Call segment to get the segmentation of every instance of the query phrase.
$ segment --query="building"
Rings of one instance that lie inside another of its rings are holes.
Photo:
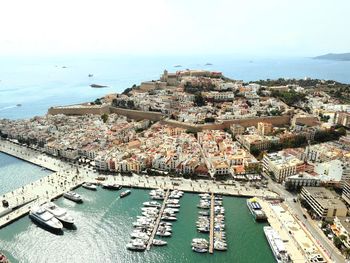
[[[347,214],[347,208],[345,204],[335,196],[334,196],[332,192],[323,187],[303,187],[301,191],[301,198],[309,205],[313,212],[316,217],[322,219],[338,217],[345,217]]]
[[[257,127],[258,133],[259,134],[263,136],[268,135],[270,135],[272,133],[272,129],[273,127],[271,123],[261,122],[259,122]]]
[[[316,187],[320,185],[321,181],[318,177],[310,175],[310,174],[305,172],[301,172],[301,173],[295,175],[289,176],[291,177],[286,178],[285,183],[285,187],[290,190],[295,190],[299,189],[304,186],[309,186]]]
[[[343,180],[343,185],[342,196],[343,200],[349,205],[350,205],[350,180],[345,180],[344,182]]]
[[[233,136],[240,135],[244,133],[245,129],[244,127],[238,124],[232,124],[230,127],[231,133],[232,131]]]
[[[270,136],[263,136],[256,134],[251,134],[247,135],[239,135],[235,138],[249,151],[254,147],[259,150],[265,150],[269,148],[273,143],[277,143],[279,142],[279,138],[278,137]]]
[[[263,169],[271,174],[277,182],[283,182],[288,177],[294,175],[303,170],[302,168],[305,166],[304,162],[292,155],[282,151],[275,153],[265,154],[263,158]]]
[[[337,112],[335,116],[335,123],[346,127],[349,128],[350,128],[350,112]]]
[[[349,236],[350,230],[350,218],[346,217],[335,217],[333,223],[333,225],[331,225],[331,229],[334,235],[338,236],[337,237],[341,236],[345,236],[346,238],[343,240],[342,241],[344,246],[348,248],[350,248],[350,234]]]

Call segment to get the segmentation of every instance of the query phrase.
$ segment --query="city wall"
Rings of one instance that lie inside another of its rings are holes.
[[[109,114],[110,110],[109,111],[109,106],[86,106],[72,105],[74,106],[58,107],[53,107],[49,108],[48,113],[50,115],[64,114],[65,115],[89,115],[87,114],[98,115]]]
[[[163,114],[158,112],[149,112],[134,110],[125,109],[113,107],[110,107],[110,113],[114,113],[125,116],[131,119],[140,120],[147,119],[153,121],[158,121],[162,119],[163,118]]]

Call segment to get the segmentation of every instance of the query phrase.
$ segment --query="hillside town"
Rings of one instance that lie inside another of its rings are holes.
[[[202,178],[219,181],[232,180],[239,182],[253,182],[256,188],[266,187],[268,181],[280,192],[282,198],[292,196],[292,203],[299,202],[308,213],[308,218],[321,224],[320,229],[345,256],[350,256],[350,227],[348,218],[350,203],[350,104],[345,104],[335,96],[336,92],[326,92],[324,88],[331,89],[332,83],[319,81],[313,87],[308,80],[278,86],[273,82],[246,82],[225,78],[222,73],[202,70],[184,70],[171,73],[165,70],[159,80],[147,81],[126,90],[121,94],[109,94],[92,102],[79,105],[51,108],[46,116],[23,120],[0,119],[0,135],[2,139],[29,146],[42,152],[72,163],[86,163],[102,174],[112,174],[130,175],[134,174],[164,175],[194,179]]]

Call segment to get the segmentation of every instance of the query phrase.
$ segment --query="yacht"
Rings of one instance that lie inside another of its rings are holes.
[[[126,245],[127,249],[135,251],[144,251],[146,248],[146,246],[143,240],[138,239],[134,239],[136,240],[133,240]]]
[[[121,193],[120,192],[120,197],[123,198],[129,195],[131,192],[130,190],[127,190],[125,191]]]
[[[166,207],[169,208],[180,208],[180,204],[166,204]]]
[[[152,244],[155,246],[162,246],[167,245],[167,242],[162,240],[157,239],[153,239]]]
[[[274,255],[277,262],[280,263],[289,263],[292,261],[291,260],[285,248],[284,244],[282,240],[278,234],[272,227],[268,226],[264,226],[263,230],[265,235]]]
[[[105,189],[114,190],[118,190],[122,189],[122,186],[117,184],[111,183],[106,183],[102,184],[102,187]]]
[[[145,202],[142,204],[146,207],[155,207],[160,208],[161,206],[161,204],[155,201],[150,201],[152,202]]]
[[[58,206],[52,202],[49,202],[42,205],[42,207],[47,211],[54,215],[55,219],[56,218],[64,224],[69,225],[73,225],[74,223],[74,218],[69,215],[66,210]]]
[[[83,201],[80,195],[79,194],[72,191],[70,191],[63,194],[63,195],[65,198],[78,203],[82,203]]]
[[[192,250],[195,251],[193,252],[204,253],[208,252],[208,249],[204,248],[194,247],[193,245]]]
[[[171,232],[167,231],[157,231],[156,234],[157,236],[166,237],[170,237],[171,236]]]
[[[42,207],[35,207],[30,210],[29,217],[34,221],[42,226],[51,230],[57,231],[61,231],[63,227],[62,223],[52,215],[52,214]]]
[[[256,198],[249,198],[251,199],[247,199],[247,205],[251,213],[257,222],[258,221],[266,221],[267,219],[267,217]]]
[[[92,183],[87,182],[83,184],[82,187],[85,187],[83,188],[91,190],[96,191],[97,190],[97,186],[96,185]]]

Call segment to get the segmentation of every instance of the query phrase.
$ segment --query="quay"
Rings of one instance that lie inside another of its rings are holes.
[[[214,250],[214,219],[215,215],[214,208],[214,193],[211,193],[211,198],[210,215],[210,224],[209,241],[209,253],[212,254],[213,254]]]
[[[160,210],[159,214],[155,223],[154,228],[149,239],[149,241],[146,248],[148,251],[151,248],[153,241],[155,235],[158,229],[160,221],[164,211],[166,204],[167,201],[170,193],[170,191],[168,188],[167,191],[163,201],[162,206]]]

